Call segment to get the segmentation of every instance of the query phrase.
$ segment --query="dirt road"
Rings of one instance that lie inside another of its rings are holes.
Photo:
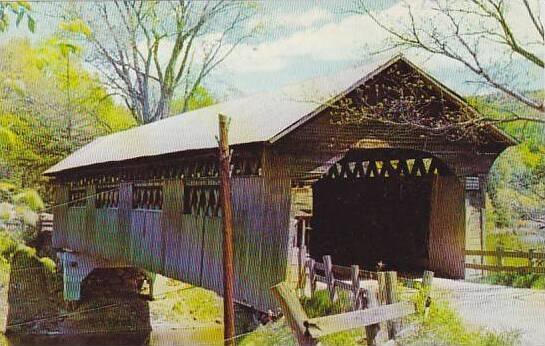
[[[458,311],[465,322],[471,325],[481,326],[491,330],[502,331],[518,331],[521,336],[521,345],[528,346],[545,346],[545,291],[507,287],[441,279],[435,278],[433,284],[436,298],[449,300],[452,307]]]

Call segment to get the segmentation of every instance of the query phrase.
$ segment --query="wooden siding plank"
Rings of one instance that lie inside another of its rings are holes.
[[[222,269],[222,224],[220,218],[204,217],[203,220],[204,240],[203,244],[202,277],[202,286],[221,294],[223,292]]]
[[[238,177],[233,179],[231,183],[234,225],[235,271],[237,280],[235,282],[235,295],[236,299],[242,302],[253,305],[262,306],[260,301],[261,293],[261,266],[262,256],[260,239],[262,232],[261,227],[262,208],[263,178],[259,177]]]
[[[464,193],[463,186],[455,176],[435,176],[433,182],[432,189],[430,219],[429,224],[429,268],[440,275],[445,275],[449,277],[460,278],[464,277],[464,270],[463,265],[464,261],[465,231]]]
[[[130,263],[132,257],[131,248],[131,224],[132,202],[132,183],[121,183],[119,187],[118,217],[117,221],[118,241],[116,247],[118,250],[116,257],[120,260]]]
[[[95,222],[96,232],[95,245],[93,248],[93,252],[100,253],[101,257],[114,260],[117,259],[118,247],[119,240],[118,239],[118,213],[116,209],[101,208],[101,209],[96,210],[96,218]]]
[[[88,185],[85,192],[86,196],[84,223],[83,231],[78,250],[83,252],[92,253],[95,247],[96,241],[96,229],[95,227],[97,214],[96,213],[96,208],[95,204],[96,198],[96,189],[95,185]]]
[[[67,184],[55,184],[54,189],[55,193],[54,204],[57,206],[53,209],[54,219],[54,231],[52,235],[52,244],[53,248],[62,248],[67,246],[67,236],[70,225],[69,223],[68,212],[69,207],[67,203],[69,198],[69,190]]]

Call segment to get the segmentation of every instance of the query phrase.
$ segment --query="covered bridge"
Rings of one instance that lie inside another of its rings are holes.
[[[386,62],[357,67],[337,74],[287,86],[281,89],[218,104],[96,139],[44,173],[53,177],[56,194],[54,245],[65,260],[65,297],[78,300],[82,280],[95,268],[105,266],[135,266],[222,293],[221,210],[218,197],[217,116],[220,112],[230,116],[230,144],[233,148],[232,167],[232,195],[235,229],[235,300],[263,311],[277,306],[269,292],[270,287],[281,281],[290,280],[299,241],[292,221],[298,210],[292,203],[292,188],[303,185],[313,188],[313,200],[310,206],[312,230],[308,236],[310,257],[332,255],[334,262],[372,268],[380,259],[395,270],[433,270],[439,275],[456,278],[464,278],[464,248],[481,249],[484,245],[484,192],[487,174],[496,157],[514,141],[492,125],[482,126],[475,138],[430,134],[411,127],[371,120],[344,124],[336,121],[336,106],[348,100],[358,103],[363,98],[375,105],[388,96],[392,87],[401,87],[427,99],[438,100],[422,107],[429,118],[444,117],[446,110],[458,109],[477,116],[461,98],[400,55]],[[415,87],[402,78],[410,73],[423,83]]]

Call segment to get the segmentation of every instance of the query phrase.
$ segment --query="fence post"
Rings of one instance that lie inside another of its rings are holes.
[[[318,341],[308,334],[308,327],[305,326],[305,322],[307,322],[308,318],[301,304],[295,295],[285,283],[280,283],[271,289],[275,297],[280,303],[283,312],[290,327],[300,346],[318,346]]]
[[[432,282],[434,277],[434,273],[435,272],[426,270],[423,275],[422,284],[422,288],[425,295],[424,306],[424,315],[425,319],[427,319],[429,314],[429,310],[431,305],[431,290]]]
[[[306,286],[306,282],[305,275],[307,263],[306,254],[306,246],[302,243],[299,249],[299,259],[298,284],[298,288],[302,290],[304,295],[304,290]]]
[[[332,260],[330,255],[327,255],[323,256],[323,261],[325,272],[327,282],[327,286],[329,293],[331,301],[333,301],[335,297],[335,281],[332,270]]]
[[[367,346],[376,346],[377,342],[376,337],[380,329],[380,324],[373,324],[375,325],[366,326],[365,329]],[[380,305],[378,300],[374,291],[370,289],[365,289],[366,299],[366,304],[365,308],[369,308],[376,307]]]
[[[397,273],[394,271],[389,271],[385,272],[378,272],[379,294],[381,298],[381,304],[392,304],[397,302]],[[398,321],[388,321],[387,326],[389,339],[395,339],[398,329]]]
[[[503,247],[501,246],[497,246],[496,251],[496,264],[499,268],[497,269],[501,269],[502,266],[503,268]]]
[[[357,310],[359,308],[359,304],[358,303],[360,299],[359,298],[360,287],[359,272],[359,266],[357,265],[352,265],[351,268],[352,289],[353,295],[353,310]]]
[[[432,271],[425,270],[423,274],[422,284],[422,288],[427,289],[431,288],[432,283],[434,276],[434,272]]]
[[[311,297],[313,297],[316,289],[315,267],[315,261],[314,259],[310,259],[309,262],[309,277],[311,293]]]
[[[528,258],[529,262],[528,265],[531,271],[532,267],[533,269],[534,263],[533,259],[534,257],[534,249],[529,249],[528,252]]]

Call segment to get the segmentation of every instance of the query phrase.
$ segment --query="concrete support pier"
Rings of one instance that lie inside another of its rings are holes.
[[[95,269],[100,268],[112,268],[125,267],[127,266],[87,256],[83,254],[74,252],[63,251],[56,253],[61,262],[63,274],[63,296],[65,301],[79,301],[81,298],[82,283],[87,276]]]

